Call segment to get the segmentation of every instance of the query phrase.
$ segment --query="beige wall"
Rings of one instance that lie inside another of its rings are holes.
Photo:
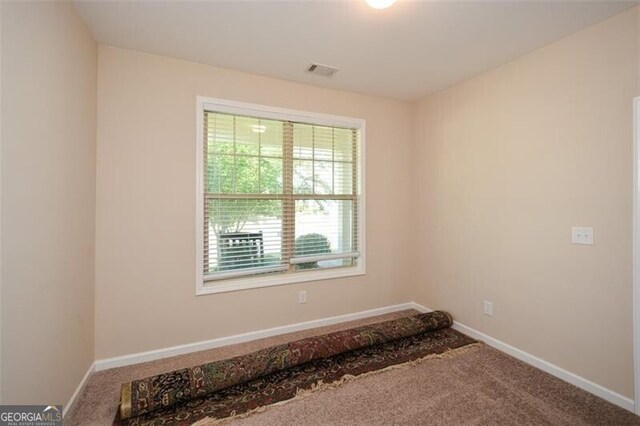
[[[418,273],[417,301],[429,307],[447,309],[459,321],[626,396],[633,396],[631,274],[631,252],[632,98],[637,94],[637,8],[424,100],[418,110],[419,134],[415,165],[421,194],[414,204],[420,213]],[[594,226],[595,246],[571,245],[569,229],[573,226]],[[482,315],[483,299],[494,302],[494,317]]]
[[[121,49],[99,48],[96,280],[96,359],[116,356],[414,300],[426,306],[450,310],[459,321],[622,394],[633,396],[631,300],[631,100],[638,91],[638,9],[634,9],[431,97],[415,105],[300,85]],[[196,297],[194,293],[195,95],[206,96],[367,118],[368,168],[368,276]],[[594,226],[596,243],[593,247],[570,244],[570,226]],[[482,316],[482,300],[494,302],[494,317]],[[297,305],[297,290],[309,290],[309,303]]]
[[[3,378],[2,371],[3,373],[2,351],[2,326],[1,322],[2,318],[2,263],[2,225],[1,227],[2,219],[2,185],[1,181],[2,171],[2,162],[1,158],[2,150],[2,101],[1,103],[2,95],[2,67],[1,63],[2,59],[2,21],[3,12],[2,14],[3,6],[1,1],[0,4],[0,404],[3,404]]]
[[[411,203],[410,157],[413,138],[411,105],[404,103],[297,84],[132,51],[99,47],[96,257],[96,358],[100,359],[187,343],[318,318],[354,312],[409,301],[412,276],[409,261],[411,248],[407,242],[412,231],[401,208]],[[367,276],[200,296],[195,297],[195,112],[197,95],[363,118],[367,119]],[[308,304],[297,304],[297,291],[308,290]]]
[[[633,396],[631,316],[631,98],[640,91],[637,8],[431,97],[415,105],[285,82],[121,49],[100,47],[96,69],[96,47],[70,4],[4,3],[2,14],[2,144],[1,148],[2,314],[1,386],[5,403],[66,402],[94,358],[100,359],[410,301],[451,311],[459,321],[618,392]],[[196,94],[367,119],[367,231],[368,271],[366,276],[195,297],[195,99]],[[570,245],[570,226],[594,226],[596,242],[592,247]],[[482,316],[482,300],[494,302],[494,317]],[[308,289],[308,304],[297,304],[297,290]],[[95,229],[95,300],[93,283],[94,225]],[[98,145],[95,152],[96,101]]]
[[[4,403],[46,403],[65,404],[94,360],[94,267],[96,90],[97,48],[71,3],[19,3],[3,2],[2,31],[2,207],[2,383]]]

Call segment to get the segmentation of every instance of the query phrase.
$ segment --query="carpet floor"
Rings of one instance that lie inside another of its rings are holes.
[[[640,425],[639,417],[483,344],[479,344],[454,356],[430,360],[354,379],[342,386],[322,389],[286,403],[268,407],[247,417],[223,420],[221,424],[246,425],[378,425],[386,424],[478,425]],[[65,418],[65,425],[110,425],[117,409],[121,383],[151,375],[238,355],[297,339],[409,315],[416,311],[407,311],[244,343],[137,365],[98,372],[92,376],[75,406]]]

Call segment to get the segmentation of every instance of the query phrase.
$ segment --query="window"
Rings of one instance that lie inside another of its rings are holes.
[[[364,120],[301,112],[198,97],[197,176],[197,294],[203,294],[257,287],[365,274],[364,240],[364,194],[363,190]]]

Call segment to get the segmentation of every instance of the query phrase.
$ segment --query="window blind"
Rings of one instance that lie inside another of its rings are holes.
[[[352,266],[358,262],[358,245],[359,129],[353,129],[205,111],[203,135],[204,187],[204,221],[203,274],[207,281],[264,273],[294,273],[312,269]]]

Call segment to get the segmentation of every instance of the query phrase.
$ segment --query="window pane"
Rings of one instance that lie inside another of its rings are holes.
[[[206,113],[205,121],[207,136],[205,174],[205,188],[208,193],[243,194],[258,194],[283,193],[283,162],[282,158],[283,142],[283,123],[278,121],[214,113]],[[263,154],[268,156],[261,160]]]
[[[281,194],[283,191],[283,160],[275,158],[260,158],[260,193],[265,194]]]
[[[313,162],[305,160],[293,160],[293,191],[297,194],[309,194],[313,193]]]
[[[263,128],[259,119],[248,117],[236,117],[235,128],[236,154],[241,155],[259,155],[259,140],[260,132]]]
[[[262,200],[240,199],[228,200],[210,199],[206,204],[205,221],[208,225],[205,235],[205,273],[276,265],[282,262],[282,200]]]
[[[293,123],[294,129],[294,193],[329,194],[353,194],[353,165],[354,133],[352,129],[335,128],[324,126],[316,126],[298,123]],[[314,178],[310,188],[308,181],[310,177]],[[301,160],[313,160],[311,163]]]
[[[329,194],[333,193],[333,163],[325,161],[315,161],[314,168],[314,194]]]
[[[334,135],[334,159],[338,161],[353,161],[353,130],[349,129],[344,129],[336,128]]]
[[[294,123],[293,130],[293,157],[296,159],[313,159],[313,126],[299,123]]]
[[[233,154],[234,150],[234,117],[230,115],[208,113],[206,117],[207,133],[207,139],[209,152],[214,153]]]
[[[334,194],[353,194],[353,184],[352,177],[353,173],[352,171],[353,167],[353,163],[347,163],[335,162],[334,165]]]
[[[333,160],[333,129],[329,127],[314,126],[313,138],[314,144],[314,159],[319,160]]]
[[[278,121],[268,120],[261,120],[260,124],[262,133],[259,133],[260,141],[260,154],[263,156],[282,157],[283,140],[283,123]]]
[[[210,153],[206,171],[206,191],[210,193],[234,193],[234,180],[235,158],[230,155],[215,155],[211,154]]]
[[[296,238],[295,247],[295,256],[318,255],[332,253],[346,253],[354,251],[353,238],[355,230],[353,224],[353,202],[349,200],[296,200],[295,234]]]
[[[258,157],[253,157],[237,156],[235,164],[235,193],[249,193],[254,194],[259,193],[259,164]]]

